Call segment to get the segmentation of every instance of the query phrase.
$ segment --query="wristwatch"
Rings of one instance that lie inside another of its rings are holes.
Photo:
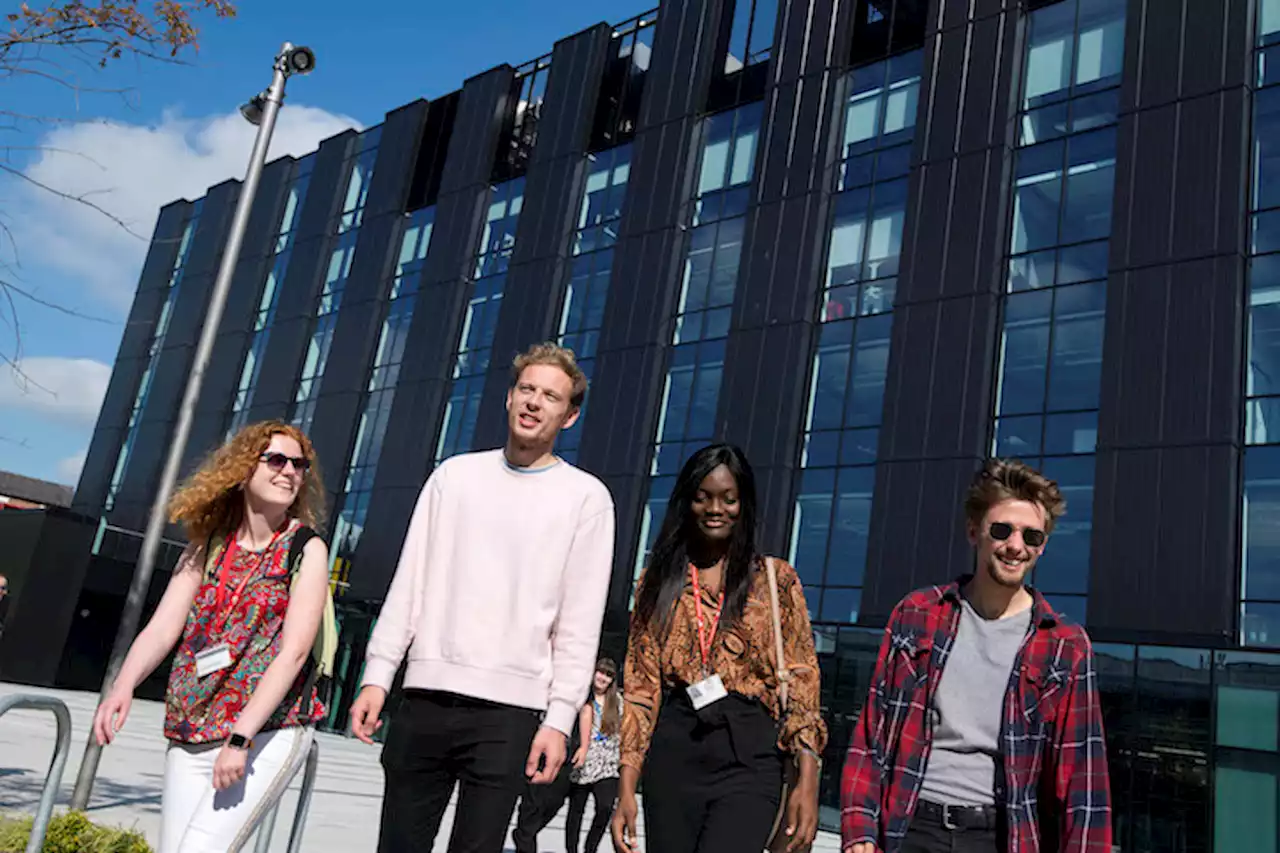
[[[253,744],[252,740],[239,733],[232,733],[227,742],[227,746],[234,749],[241,750],[247,750],[251,748]]]

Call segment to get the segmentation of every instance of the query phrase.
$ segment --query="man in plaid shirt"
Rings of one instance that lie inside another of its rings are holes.
[[[854,732],[842,777],[842,832],[844,853],[1111,853],[1111,809],[1103,726],[1091,645],[1084,630],[1055,612],[1040,594],[1025,584],[1066,504],[1056,484],[1022,462],[991,460],[975,477],[964,503],[969,537],[976,551],[976,571],[947,586],[913,591],[894,608],[883,638],[869,696]]]

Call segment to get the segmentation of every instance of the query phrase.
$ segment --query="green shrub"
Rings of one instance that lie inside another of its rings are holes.
[[[136,831],[97,826],[81,812],[67,812],[55,816],[51,821],[45,836],[43,853],[153,853],[144,836]],[[33,822],[32,818],[0,818],[0,853],[24,853]]]

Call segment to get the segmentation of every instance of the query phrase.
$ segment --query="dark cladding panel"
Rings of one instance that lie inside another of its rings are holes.
[[[192,430],[183,459],[189,462],[197,460],[222,442],[228,414],[237,389],[244,353],[248,345],[249,335],[243,331],[219,335],[203,380],[201,395],[197,403]]]
[[[428,112],[428,103],[424,100],[417,100],[386,114],[379,141],[377,156],[365,208],[366,222],[387,215],[395,215],[404,211],[422,132],[422,128]]]
[[[354,601],[382,602],[397,566],[410,519],[421,489],[419,487],[381,487],[373,492],[372,501],[359,548],[358,560],[353,560],[354,568],[349,579],[350,586],[343,595]]]
[[[976,455],[970,458],[881,462],[876,469],[875,500],[870,524],[868,556],[859,622],[874,625],[883,624],[898,601],[913,588],[947,582],[973,569],[973,557],[967,538],[962,509],[964,495],[982,459]]]
[[[749,263],[743,265],[738,286],[735,328],[746,329],[814,320],[822,274],[822,257],[829,228],[829,203],[826,194],[816,193],[757,207],[749,216],[747,244],[750,248]]]
[[[195,346],[203,328],[218,265],[222,255],[240,188],[238,183],[227,182],[212,189],[204,201],[199,223],[196,229],[164,339],[165,348]],[[169,403],[175,410],[178,402],[175,398]]]
[[[651,63],[648,71],[639,124],[641,128],[654,127],[698,113],[704,106],[712,75],[717,73],[718,32],[724,5],[722,0],[670,0],[662,5],[655,30]]]
[[[309,436],[313,443],[324,479],[324,484],[330,493],[327,505],[331,510],[335,508],[334,491],[342,488],[355,431],[360,419],[364,395],[357,391],[347,391],[338,393],[325,393],[318,398],[316,413]]]
[[[772,60],[771,75],[775,83],[791,82],[808,75],[817,74],[832,66],[843,66],[847,58],[847,45],[855,4],[836,0],[797,0],[779,3],[779,23]]]
[[[665,351],[663,347],[652,345],[647,347],[601,352],[596,361],[594,382],[591,391],[590,413],[584,425],[579,458],[580,466],[598,475],[642,475],[647,473],[648,446],[651,440],[664,381]]]
[[[286,320],[277,319],[272,328],[251,406],[250,421],[283,415],[292,401],[299,372],[300,360],[305,350],[310,331],[310,321],[306,316]]]
[[[139,295],[147,291],[167,289],[171,272],[177,257],[183,232],[194,207],[192,203],[184,200],[172,202],[161,209],[139,280],[138,289]],[[138,317],[131,312],[129,322],[131,326],[136,322],[146,325],[154,322],[155,314],[151,313]]]
[[[493,159],[512,90],[514,71],[509,66],[503,65],[470,79],[465,83],[450,139],[440,192],[442,196],[460,191],[487,182],[492,171]]]
[[[581,157],[585,155],[605,67],[610,52],[613,27],[601,23],[557,42],[553,51],[543,108],[538,124],[538,138],[532,157],[533,164],[566,156]]]
[[[1238,558],[1239,450],[1226,446],[1099,450],[1095,495],[1088,623],[1092,632],[1099,637],[1137,635],[1215,637],[1220,644],[1234,640],[1238,587],[1236,567]]]
[[[72,510],[96,517],[101,511],[105,501],[120,448],[125,439],[127,432],[124,427],[108,427],[99,425],[92,435],[72,503]]]
[[[692,194],[697,155],[694,145],[694,134],[698,124],[692,118],[649,129],[641,128],[633,144],[631,175],[628,181],[628,196],[618,231],[623,237],[643,234],[675,226],[685,205]]]
[[[725,360],[727,369],[721,391],[721,420],[724,425],[724,440],[740,445],[755,466],[793,466],[798,459],[807,396],[809,389],[808,379],[813,348],[814,324],[803,322],[735,332],[729,338]],[[790,493],[790,483],[784,487]]]
[[[381,325],[385,312],[385,302],[366,300],[358,303],[344,304],[339,313],[321,391],[322,395],[331,393],[362,392],[366,389],[370,368],[381,330]]]
[[[664,329],[668,329],[673,305],[679,294],[675,291],[685,237],[684,231],[666,229],[636,238],[620,240],[616,250],[600,345],[600,351],[644,346],[659,340]]]

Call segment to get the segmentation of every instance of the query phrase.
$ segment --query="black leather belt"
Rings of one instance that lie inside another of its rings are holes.
[[[942,805],[922,800],[918,800],[915,815],[934,822],[949,830],[992,830],[996,828],[999,812],[996,806],[974,806]]]

